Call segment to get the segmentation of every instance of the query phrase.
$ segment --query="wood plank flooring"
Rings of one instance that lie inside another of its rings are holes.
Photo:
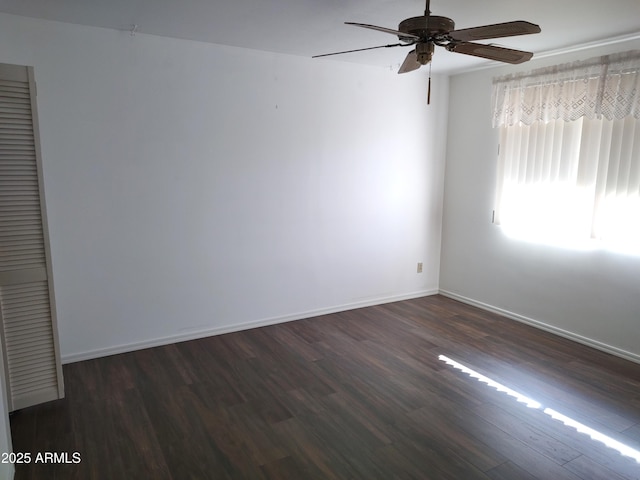
[[[441,296],[431,296],[65,365],[66,399],[15,412],[11,418],[14,452],[31,452],[32,463],[16,465],[16,479],[152,479],[156,480],[247,479],[395,479],[516,480],[640,479],[640,464],[547,416],[542,409],[551,408],[640,451],[640,366]],[[442,354],[542,404],[543,408],[532,409],[439,360]],[[80,453],[81,463],[34,463],[38,452]]]

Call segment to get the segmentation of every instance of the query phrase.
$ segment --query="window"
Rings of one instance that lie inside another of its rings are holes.
[[[530,239],[560,242],[570,242],[596,239],[608,245],[620,246],[626,244],[640,247],[640,51],[633,51],[494,79],[494,127],[499,128],[500,142],[495,222],[504,226],[507,230]]]

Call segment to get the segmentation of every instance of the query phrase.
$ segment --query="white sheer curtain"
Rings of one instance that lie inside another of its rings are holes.
[[[640,52],[634,51],[494,79],[494,126],[500,129],[497,204],[495,221],[528,237],[553,237],[567,239],[595,238],[617,242],[635,242],[640,250]]]

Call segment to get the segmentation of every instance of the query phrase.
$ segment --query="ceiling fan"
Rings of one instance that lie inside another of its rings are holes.
[[[403,20],[399,25],[397,30],[372,25],[349,22],[345,24],[397,35],[401,43],[350,50],[314,56],[315,58],[381,48],[387,48],[401,46],[416,46],[408,54],[397,73],[407,73],[430,63],[434,53],[435,46],[442,46],[451,52],[460,53],[507,63],[516,64],[530,60],[534,53],[491,45],[477,43],[473,41],[521,35],[533,34],[541,31],[540,26],[524,21],[515,21],[456,30],[452,19],[446,17],[430,15],[430,0],[426,0],[426,6],[424,15]]]

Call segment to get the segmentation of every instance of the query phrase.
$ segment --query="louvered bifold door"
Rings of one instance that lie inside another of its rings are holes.
[[[52,280],[50,270],[48,238],[44,205],[35,103],[35,87],[32,68],[0,64],[0,303],[1,335],[9,409],[14,410],[63,397],[62,371],[59,354]]]

